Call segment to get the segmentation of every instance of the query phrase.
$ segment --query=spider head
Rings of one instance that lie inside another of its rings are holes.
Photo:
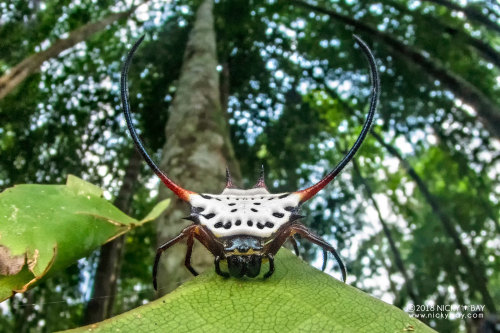
[[[239,278],[244,276],[253,277],[259,276],[262,260],[262,252],[263,248],[262,244],[262,240],[256,237],[248,236],[236,236],[232,237],[228,237],[225,241],[224,251],[227,261],[229,273],[231,276]]]
[[[229,274],[233,277],[240,278],[246,275],[247,276],[253,278],[259,275],[261,266],[262,259],[262,255],[258,254],[252,255],[232,255],[227,257],[227,261]]]

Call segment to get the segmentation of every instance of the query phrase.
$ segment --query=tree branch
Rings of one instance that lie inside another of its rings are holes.
[[[29,76],[39,70],[40,66],[46,61],[57,56],[62,52],[87,39],[107,26],[120,19],[130,16],[138,6],[135,6],[126,11],[112,14],[97,22],[89,23],[72,31],[67,38],[57,40],[47,49],[29,56],[12,68],[0,78],[0,100],[8,94]]]
[[[372,203],[373,206],[377,213],[378,218],[382,226],[383,233],[384,233],[389,243],[389,246],[393,254],[396,266],[399,271],[402,275],[405,281],[405,285],[407,292],[409,296],[412,300],[414,304],[423,304],[413,284],[413,280],[409,275],[405,266],[400,252],[392,236],[391,230],[382,215],[379,207],[374,197],[370,186],[367,181],[363,176],[357,162],[354,158],[352,161],[353,167],[354,172],[359,179],[365,190],[366,194]]]
[[[383,3],[396,9],[402,13],[406,13],[415,17],[418,15],[422,19],[428,22],[430,26],[433,26],[433,30],[440,30],[448,34],[454,38],[462,39],[466,43],[470,45],[479,55],[496,66],[500,68],[500,53],[498,52],[490,45],[477,38],[473,37],[459,28],[453,27],[443,23],[430,15],[423,15],[407,9],[407,7],[395,1],[387,1]]]
[[[291,3],[303,8],[327,15],[331,18],[351,26],[360,31],[368,33],[390,47],[393,52],[401,56],[413,65],[416,64],[439,81],[446,87],[455,94],[456,97],[462,99],[476,110],[478,118],[489,131],[493,135],[500,139],[500,108],[476,87],[461,77],[448,70],[441,64],[437,60],[423,54],[419,51],[401,42],[390,35],[380,31],[364,23],[330,10],[309,4],[301,0],[291,0]]]
[[[440,5],[444,6],[450,10],[453,10],[461,12],[469,19],[478,23],[493,31],[500,32],[500,25],[497,24],[491,21],[488,17],[484,15],[478,10],[474,8],[469,6],[463,7],[448,0],[424,0],[422,1],[431,2]]]
[[[416,184],[423,196],[425,200],[441,223],[446,234],[452,239],[455,246],[459,251],[462,259],[471,277],[469,281],[470,285],[476,288],[479,292],[487,309],[492,313],[496,313],[496,307],[492,297],[488,290],[487,285],[488,284],[484,269],[481,265],[477,265],[471,255],[467,248],[463,243],[458,232],[455,228],[455,224],[441,208],[439,203],[415,169],[409,164],[399,152],[397,148],[385,142],[381,136],[371,128],[370,132],[375,139],[393,156],[397,158],[403,168]],[[333,92],[329,91],[333,98],[340,102],[345,109],[349,114],[356,115],[354,109]]]
[[[448,235],[453,241],[456,247],[459,251],[462,259],[469,272],[476,287],[481,294],[484,302],[489,311],[496,314],[496,309],[495,304],[487,288],[487,279],[484,270],[476,265],[466,246],[462,242],[459,234],[454,226],[455,224],[441,208],[439,202],[430,191],[425,183],[417,172],[413,168],[403,157],[395,147],[385,142],[381,136],[372,129],[371,134],[390,154],[398,159],[403,167],[416,184],[426,201],[430,206],[433,212],[439,219],[444,229]]]

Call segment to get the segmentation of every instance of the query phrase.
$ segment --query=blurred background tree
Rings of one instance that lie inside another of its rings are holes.
[[[406,310],[412,304],[485,304],[485,319],[496,315],[500,302],[499,247],[500,215],[500,6],[492,2],[443,0],[409,1],[257,1],[239,2],[220,0],[215,2],[212,13],[216,42],[219,110],[215,115],[234,151],[234,162],[227,162],[237,175],[241,169],[241,185],[252,186],[261,164],[265,166],[268,186],[273,192],[297,190],[314,182],[339,161],[357,136],[366,112],[369,89],[367,64],[351,37],[355,32],[372,47],[381,72],[382,92],[375,126],[353,163],[305,209],[305,223],[336,246],[348,265],[349,283]],[[135,56],[130,75],[133,117],[147,148],[166,168],[181,163],[170,160],[168,147],[180,140],[165,133],[172,104],[178,92],[186,45],[201,1],[92,1],[12,0],[0,3],[0,189],[21,183],[61,183],[70,172],[107,189],[109,198],[133,216],[142,216],[158,199],[158,181],[135,154],[120,111],[119,82],[121,62],[133,42],[146,33],[146,40]],[[152,224],[126,235],[119,244],[109,245],[35,288],[0,305],[0,332],[49,332],[77,326],[125,311],[155,298],[150,280],[155,246],[166,237],[164,221],[155,228]],[[486,321],[462,320],[452,318],[423,320],[440,332],[469,331]],[[196,165],[170,170],[179,182],[203,178],[194,174]],[[206,176],[215,181],[213,191],[223,187],[223,164]],[[304,242],[304,259],[319,266],[315,248]],[[202,141],[191,134],[188,151],[195,150]],[[330,264],[328,272],[338,277],[338,270]],[[188,276],[180,274],[173,282],[179,284]],[[172,270],[184,271],[185,267],[173,265]]]

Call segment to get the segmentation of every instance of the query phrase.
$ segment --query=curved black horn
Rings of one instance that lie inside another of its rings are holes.
[[[121,77],[121,96],[124,113],[128,128],[136,147],[148,165],[167,187],[175,193],[181,200],[189,201],[189,195],[196,193],[187,190],[179,186],[175,183],[164,173],[157,166],[146,151],[136,132],[135,128],[132,122],[130,112],[129,97],[127,77],[129,68],[133,55],[143,40],[145,36],[142,36],[133,46],[129,52],[123,66]]]
[[[379,78],[374,56],[366,43],[354,34],[353,36],[368,60],[370,67],[370,73],[372,86],[371,91],[370,108],[365,122],[361,132],[356,141],[348,152],[335,168],[316,184],[306,189],[296,192],[301,198],[301,202],[304,202],[311,198],[333,180],[342,170],[346,166],[356,153],[364,140],[369,130],[373,120],[378,101],[380,86]]]

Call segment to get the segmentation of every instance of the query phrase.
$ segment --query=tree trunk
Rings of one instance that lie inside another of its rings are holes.
[[[440,82],[456,95],[456,97],[462,99],[476,110],[478,118],[490,133],[500,139],[500,108],[477,88],[466,80],[445,68],[437,60],[423,54],[419,51],[401,42],[390,35],[380,31],[364,23],[330,10],[309,4],[301,0],[291,0],[291,3],[307,9],[328,15],[333,19],[344,23],[353,27],[358,30],[368,33],[390,47],[391,50],[413,64],[417,65]]]
[[[409,275],[405,266],[400,252],[392,236],[390,229],[382,215],[380,210],[378,204],[373,196],[373,193],[370,186],[367,181],[363,176],[357,162],[353,158],[352,162],[353,164],[353,169],[360,181],[363,186],[368,197],[372,203],[375,210],[376,210],[378,218],[382,226],[382,229],[389,243],[390,248],[393,255],[396,267],[403,277],[405,281],[405,286],[408,294],[411,299],[415,305],[419,304],[423,304],[413,284],[413,280]]]
[[[171,106],[169,118],[166,128],[166,143],[163,149],[163,156],[160,166],[174,180],[187,189],[197,192],[220,192],[224,186],[225,167],[228,166],[237,180],[241,177],[229,137],[229,131],[220,103],[219,78],[217,70],[216,42],[213,19],[213,0],[204,0],[197,11],[195,22],[187,43],[177,91]],[[158,270],[159,294],[165,294],[192,276],[183,265],[186,249],[185,244],[178,244],[164,253]],[[158,221],[158,244],[160,245],[178,234],[188,223],[181,218],[188,215],[188,206],[176,197],[167,211]],[[193,266],[200,272],[206,269],[213,269],[213,256],[196,241],[192,257]],[[159,195],[161,199],[174,196],[167,188],[162,186]]]
[[[486,307],[491,313],[496,313],[496,309],[494,301],[487,288],[487,278],[484,269],[480,265],[476,265],[466,246],[463,243],[458,232],[454,227],[455,223],[442,211],[436,198],[432,194],[422,179],[409,163],[403,157],[396,148],[391,145],[386,143],[380,135],[373,130],[370,131],[372,135],[382,146],[386,148],[389,153],[398,159],[403,167],[416,184],[426,201],[430,206],[433,212],[439,219],[445,231],[452,240],[458,250],[471,278],[468,283],[480,292]]]
[[[102,30],[111,24],[120,19],[127,17],[133,13],[138,6],[134,6],[133,8],[127,11],[112,14],[97,22],[89,23],[70,32],[68,37],[64,39],[60,39],[54,42],[48,49],[29,56],[8,71],[7,73],[0,77],[0,99],[2,99],[30,75],[39,70],[40,66],[46,61],[57,56],[65,50],[70,48],[79,43],[86,40],[96,33]]]
[[[111,316],[114,302],[124,246],[125,234],[102,246],[101,247],[98,265],[94,281],[92,296],[87,304],[84,315],[84,324],[86,325],[101,321]],[[134,189],[142,164],[142,159],[140,154],[134,149],[129,161],[123,181],[117,197],[114,202],[115,206],[124,212],[130,212],[130,205],[134,193]]]

